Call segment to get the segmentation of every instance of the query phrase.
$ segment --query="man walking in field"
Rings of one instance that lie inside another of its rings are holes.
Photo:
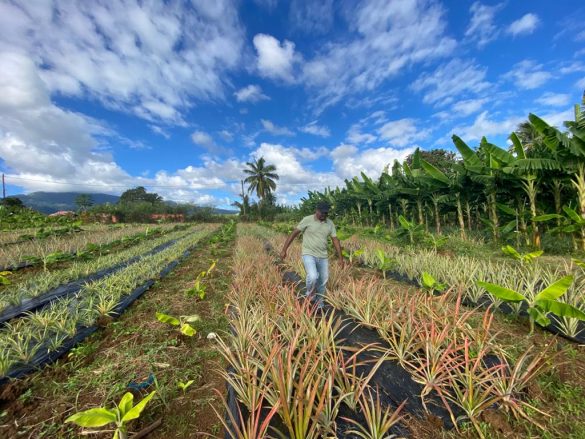
[[[330,236],[341,264],[344,263],[339,239],[337,238],[335,226],[331,220],[327,218],[330,206],[327,202],[319,202],[316,207],[315,214],[304,217],[287,239],[280,255],[281,259],[286,259],[288,249],[290,245],[297,236],[302,233],[302,258],[306,273],[306,284],[307,296],[314,299],[319,309],[323,307],[323,300],[326,290],[326,285],[328,278],[328,239]]]

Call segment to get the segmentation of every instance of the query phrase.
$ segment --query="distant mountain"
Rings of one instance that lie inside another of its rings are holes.
[[[77,207],[75,203],[76,198],[83,193],[73,192],[31,192],[33,193],[13,195],[18,198],[23,202],[25,206],[46,214],[50,214],[62,210],[67,210],[76,211]],[[88,195],[90,195],[95,206],[96,205],[109,203],[113,204],[117,203],[120,197],[118,196],[100,193],[93,193]],[[236,214],[236,211],[222,209],[212,208],[213,213],[218,214]],[[177,204],[173,202],[167,202],[170,204]]]
[[[77,207],[74,200],[83,193],[73,192],[31,192],[33,193],[14,195],[19,198],[26,206],[43,213],[48,214],[63,210],[69,210],[76,211]],[[113,195],[98,193],[90,194],[94,204],[116,203],[120,197]]]

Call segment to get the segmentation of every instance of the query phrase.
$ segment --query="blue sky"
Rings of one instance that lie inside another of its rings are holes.
[[[41,190],[120,193],[139,184],[170,199],[226,207],[238,196],[244,163],[262,156],[277,167],[281,180],[276,194],[280,203],[293,204],[308,191],[341,184],[363,170],[373,178],[396,159],[402,160],[415,149],[452,148],[450,137],[454,132],[474,146],[484,134],[493,142],[504,146],[508,135],[531,111],[558,125],[572,117],[572,104],[579,102],[585,86],[585,9],[577,0],[480,2],[419,0],[317,1],[104,1],[0,0],[0,171],[6,174],[8,194]]]

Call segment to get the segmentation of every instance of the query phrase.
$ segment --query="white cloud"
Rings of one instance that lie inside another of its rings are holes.
[[[281,136],[293,136],[294,134],[291,130],[285,127],[281,127],[274,124],[274,123],[269,120],[261,119],[261,123],[265,131],[266,131],[274,135]]]
[[[335,173],[342,179],[351,178],[359,175],[363,172],[370,177],[378,179],[386,165],[392,165],[395,159],[402,161],[410,154],[415,151],[416,146],[402,149],[384,148],[384,147],[359,150],[355,145],[342,144],[334,149],[331,153]]]
[[[483,108],[488,101],[485,97],[480,99],[472,99],[459,101],[455,103],[452,107],[453,113],[455,113],[456,117],[465,117],[477,112],[478,111]]]
[[[333,0],[308,1],[304,0],[293,0],[290,5],[289,16],[293,29],[297,29],[306,34],[323,34],[330,30],[333,24],[334,15],[333,4]]]
[[[191,5],[181,2],[167,3],[130,0],[119,2],[97,0],[90,2],[22,2],[0,5],[0,49],[10,48],[28,54],[39,68],[39,75],[48,86],[50,94],[58,93],[81,98],[92,97],[112,109],[133,113],[148,120],[184,124],[182,112],[192,106],[193,101],[214,99],[223,97],[226,72],[239,67],[244,41],[244,33],[239,21],[236,5],[232,1],[198,2]]]
[[[257,85],[249,85],[234,93],[238,102],[249,102],[253,103],[258,102],[264,100],[269,100],[270,98],[263,93],[261,87]]]
[[[83,190],[102,186],[104,191],[112,192],[111,185],[116,186],[130,181],[131,177],[116,164],[108,153],[100,150],[104,146],[96,139],[117,136],[111,130],[95,120],[78,113],[64,110],[51,103],[46,85],[41,80],[34,62],[27,56],[20,53],[0,52],[0,88],[4,91],[0,98],[0,155],[6,166],[12,171],[11,176],[23,179],[18,185],[30,190]],[[79,182],[80,186],[70,184]]]
[[[585,90],[585,77],[581,79],[574,85],[579,88]]]
[[[202,131],[196,131],[192,133],[191,138],[194,143],[207,149],[211,149],[215,147],[215,142],[214,142],[212,137],[207,133]]]
[[[459,59],[454,59],[440,66],[432,73],[424,73],[412,83],[411,87],[414,91],[423,93],[423,102],[431,104],[442,105],[446,105],[452,103],[459,95],[474,95],[484,91],[492,85],[485,80],[487,69],[478,65],[472,61],[466,61]]]
[[[227,142],[229,142],[233,141],[234,137],[234,135],[233,133],[229,131],[224,129],[219,132],[220,136]]]
[[[535,29],[536,29],[540,22],[538,16],[532,13],[528,13],[519,19],[511,23],[507,29],[507,33],[511,34],[512,36],[525,35],[533,33]]]
[[[325,126],[321,126],[317,124],[317,121],[314,121],[299,129],[301,130],[300,131],[318,136],[323,137],[329,137],[331,134],[329,128]]]
[[[353,144],[360,144],[364,143],[366,144],[371,143],[377,140],[377,136],[370,133],[366,133],[362,132],[362,124],[353,124],[350,128],[347,134],[347,141]]]
[[[370,0],[354,4],[346,12],[346,17],[350,27],[352,38],[325,44],[320,51],[303,65],[301,81],[309,88],[313,105],[318,112],[348,96],[362,93],[370,93],[384,81],[396,76],[411,66],[449,55],[456,48],[456,41],[445,34],[447,26],[444,9],[436,2],[425,0],[388,2],[384,0]]]
[[[547,92],[537,99],[536,98],[536,102],[542,105],[549,106],[565,106],[569,104],[570,100],[570,95],[566,94]]]
[[[162,136],[166,139],[168,139],[171,137],[169,133],[161,127],[157,125],[149,125],[149,127],[153,132]]]
[[[574,112],[573,108],[569,108],[565,110],[557,112],[544,114],[539,116],[549,124],[557,127],[558,128],[564,128],[563,123],[566,121],[574,120]]]
[[[477,43],[480,48],[497,38],[499,33],[498,28],[494,22],[496,13],[501,9],[502,5],[486,6],[477,1],[470,6],[471,19],[465,33],[466,38]]]
[[[457,135],[466,141],[479,140],[483,136],[487,137],[501,135],[506,135],[512,132],[517,126],[517,125],[526,120],[526,116],[511,116],[507,118],[498,120],[491,118],[488,111],[485,111],[478,115],[471,125],[454,127],[450,132]]]
[[[534,89],[540,87],[550,79],[552,78],[552,74],[542,69],[542,65],[538,64],[530,60],[523,60],[515,65],[512,70],[505,74],[502,78],[514,81],[517,86],[523,89]]]
[[[304,165],[299,161],[299,157],[306,153],[300,150],[277,144],[262,143],[251,155],[255,160],[263,156],[268,164],[275,165],[276,171],[280,178],[277,184],[277,194],[282,194],[296,197],[297,200],[309,190],[321,190],[328,186],[334,186],[342,184],[342,180],[337,177],[333,172],[316,172]]]
[[[405,118],[403,119],[388,122],[378,129],[379,134],[381,139],[388,140],[391,145],[401,147],[411,144],[419,140],[425,139],[430,135],[428,130],[418,128],[414,119]]]
[[[272,36],[264,34],[258,34],[253,38],[253,43],[256,49],[258,55],[257,64],[258,71],[262,76],[274,79],[280,79],[290,83],[294,80],[293,69],[295,61],[298,57],[295,53],[295,45],[291,41],[285,40],[281,44],[277,39]]]

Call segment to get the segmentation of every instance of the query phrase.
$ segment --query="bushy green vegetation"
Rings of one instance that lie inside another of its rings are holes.
[[[412,244],[430,239],[427,233],[433,230],[437,236],[448,230],[456,230],[462,239],[473,236],[492,241],[498,245],[506,243],[525,248],[555,247],[560,241],[567,250],[585,251],[585,140],[585,100],[583,106],[575,105],[575,120],[565,122],[566,132],[555,128],[533,114],[510,135],[511,147],[502,147],[492,144],[484,136],[477,148],[472,148],[454,134],[453,142],[461,157],[442,150],[427,152],[418,150],[402,164],[396,161],[391,168],[387,167],[378,180],[363,174],[345,182],[345,187],[310,193],[302,200],[300,212],[307,214],[314,211],[317,201],[328,200],[333,206],[335,215],[340,222],[360,226],[384,225],[391,231],[399,231]]]

